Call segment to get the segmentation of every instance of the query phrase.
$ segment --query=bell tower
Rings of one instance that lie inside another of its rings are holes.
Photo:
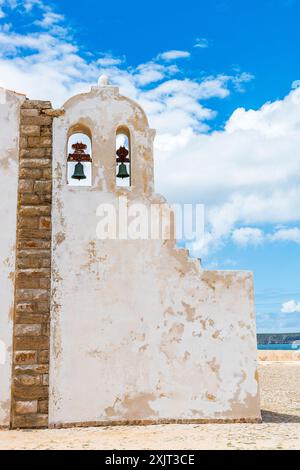
[[[119,94],[118,88],[109,85],[107,77],[102,77],[99,81],[100,85],[92,88],[89,93],[76,96],[67,101],[64,106],[64,114],[54,121],[54,153],[59,153],[61,159],[54,162],[62,171],[61,177],[65,178],[67,163],[74,161],[74,157],[70,156],[70,160],[66,159],[68,139],[75,134],[87,135],[90,139],[92,151],[91,168],[92,177],[91,182],[91,188],[114,193],[117,187],[120,192],[124,191],[124,185],[119,183],[126,181],[126,187],[130,187],[133,194],[151,194],[154,188],[153,173],[153,142],[156,132],[149,128],[148,120],[144,112],[139,105]],[[83,170],[79,165],[77,169]],[[139,158],[133,158],[138,154]],[[115,156],[115,162],[111,156]],[[85,163],[81,162],[85,168]]]

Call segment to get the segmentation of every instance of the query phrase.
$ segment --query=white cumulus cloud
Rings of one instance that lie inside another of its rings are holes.
[[[300,302],[296,302],[295,300],[291,300],[282,304],[281,311],[283,313],[299,313],[300,311]]]
[[[275,233],[270,236],[271,241],[281,241],[294,242],[298,244],[300,244],[300,229],[297,227],[293,227],[291,228],[282,228],[278,229]]]
[[[259,245],[263,243],[264,237],[263,231],[257,228],[248,227],[245,227],[234,230],[232,234],[232,238],[235,243],[242,246],[255,245]]]
[[[59,23],[64,20],[64,16],[60,14],[55,13],[51,11],[47,11],[49,12],[44,13],[42,18],[41,20],[37,20],[36,19],[35,24],[44,28],[48,28],[53,25]]]
[[[109,55],[104,55],[104,56],[98,59],[97,62],[101,67],[110,67],[120,65],[123,61],[122,59],[113,57]]]
[[[175,50],[172,50],[161,53],[159,56],[162,60],[170,61],[173,60],[185,58],[189,58],[191,54],[187,51]]]

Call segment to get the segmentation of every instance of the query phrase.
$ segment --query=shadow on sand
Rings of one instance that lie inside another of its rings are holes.
[[[300,423],[300,415],[285,414],[269,411],[263,410],[261,411],[263,423]]]

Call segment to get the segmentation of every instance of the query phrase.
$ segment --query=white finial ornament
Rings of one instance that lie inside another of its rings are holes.
[[[108,86],[109,84],[109,79],[107,75],[101,75],[98,81],[98,85],[99,87]]]

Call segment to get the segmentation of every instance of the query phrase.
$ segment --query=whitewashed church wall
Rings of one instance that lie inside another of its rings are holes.
[[[96,232],[98,222],[97,209],[100,203],[116,204],[119,196],[126,195],[130,204],[140,202],[149,207],[153,203],[157,203],[163,199],[153,193],[153,165],[152,148],[154,133],[150,130],[145,116],[138,106],[118,94],[116,89],[110,87],[71,99],[65,106],[65,115],[55,119],[53,134],[53,193],[52,234],[53,238],[49,422],[51,427],[75,423],[144,422],[159,422],[165,420],[258,420],[260,416],[256,350],[256,333],[252,274],[245,272],[219,272],[202,270],[197,260],[189,260],[186,251],[177,249],[174,241],[148,240],[97,240]],[[93,183],[91,188],[70,187],[66,183],[66,148],[69,129],[80,125],[91,130],[93,151]],[[132,152],[133,184],[131,189],[116,189],[115,184],[115,133],[117,125],[127,125],[132,135]]]
[[[0,426],[9,426],[10,422],[11,394],[12,354],[13,321],[14,301],[15,260],[16,238],[16,220],[17,204],[19,137],[20,107],[25,97],[1,88],[0,89],[0,198],[1,202],[0,211],[1,230],[0,235],[0,307]]]

